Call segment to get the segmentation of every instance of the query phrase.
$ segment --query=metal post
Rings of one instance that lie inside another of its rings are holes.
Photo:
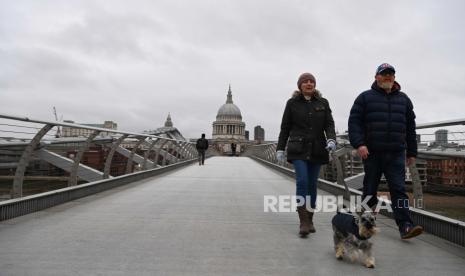
[[[408,167],[409,169],[412,181],[412,185],[414,202],[414,206],[415,208],[424,209],[424,204],[422,186],[419,174],[418,169],[415,164],[413,164]]]
[[[56,125],[47,124],[35,135],[23,152],[17,166],[13,183],[13,193],[12,197],[17,198],[22,197],[23,187],[24,175],[32,154],[39,144],[42,137],[46,135],[48,131],[49,131]]]
[[[188,159],[190,155],[189,150],[189,142],[184,142],[183,151],[182,153],[183,159],[184,160]]]
[[[264,156],[264,159],[268,161],[272,161],[270,159],[270,148],[271,147],[267,146],[262,147],[264,148],[263,152]]]
[[[126,174],[132,173],[132,165],[134,156],[137,149],[142,143],[144,140],[145,142],[146,137],[138,137],[139,140],[131,151],[130,155],[128,158],[127,164],[126,167]]]
[[[186,159],[190,159],[193,158],[192,148],[192,144],[191,143],[187,143],[186,150]]]
[[[147,150],[144,154],[144,159],[142,167],[142,170],[146,170],[147,168],[147,161],[150,154],[150,153],[158,141],[162,140],[161,139],[157,139],[153,141]]]
[[[190,157],[191,159],[196,157],[197,153],[197,151],[195,147],[191,144],[189,144],[189,148],[188,146]]]
[[[167,158],[168,154],[172,154],[168,151],[172,148],[173,142],[169,140],[167,140],[170,144],[166,150],[165,150],[164,154],[164,158],[162,164],[162,166],[165,166],[167,163]]]
[[[270,148],[270,161],[276,163],[277,163],[276,154],[276,152],[277,144],[272,144],[268,147]]]
[[[177,163],[178,162],[179,146],[178,142],[172,142],[173,148],[173,153],[174,153],[175,150],[176,152],[175,154],[172,154],[174,157],[174,163]]]
[[[187,142],[181,142],[179,143],[183,145],[182,146],[180,150],[180,158],[184,160],[184,158],[185,160],[187,156],[186,155],[186,151],[188,144]]]
[[[116,150],[123,141],[123,140],[129,136],[128,134],[124,134],[115,141],[112,145],[110,151],[107,156],[106,159],[104,168],[104,172],[103,179],[108,179],[112,161],[114,154]]]
[[[265,146],[265,160],[269,161],[270,162],[274,162],[274,160],[272,156],[272,148],[268,145],[269,146]]]
[[[163,149],[163,146],[170,140],[163,139],[163,143],[160,146],[160,148],[158,148],[155,156],[155,164],[158,164],[158,159],[160,155],[160,153]],[[163,166],[163,161],[161,165]]]
[[[344,173],[342,163],[340,159],[343,156],[347,153],[348,149],[347,148],[343,148],[336,151],[331,151],[330,154],[333,164],[335,164],[336,169],[337,173],[337,182],[339,185],[343,185],[345,189],[345,195],[344,195],[346,200],[350,200],[350,191],[344,179]]]
[[[99,130],[94,130],[87,139],[84,144],[80,147],[76,156],[75,156],[73,165],[71,170],[70,177],[68,181],[68,186],[73,186],[77,185],[77,171],[79,167],[80,161],[85,152],[88,148],[90,144],[93,140],[100,132]]]

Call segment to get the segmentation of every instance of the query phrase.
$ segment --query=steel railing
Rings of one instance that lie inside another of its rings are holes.
[[[440,215],[424,210],[423,189],[425,182],[425,178],[420,178],[418,165],[424,166],[425,157],[417,158],[416,164],[409,166],[407,171],[411,182],[415,206],[410,206],[412,220],[416,223],[423,226],[426,231],[432,234],[462,246],[465,246],[465,222]],[[345,188],[342,182],[354,176],[347,172],[353,171],[348,166],[347,161],[352,159],[353,149],[347,141],[338,139],[338,147],[329,165],[332,169],[337,171],[335,178],[330,181],[326,179],[320,178],[318,182],[318,187],[323,190],[333,194],[342,196],[348,200]],[[250,157],[272,168],[290,176],[295,177],[295,173],[292,164],[286,162],[280,163],[276,158],[276,151],[277,143],[272,142],[248,147],[245,154]],[[362,195],[361,189],[349,188],[350,195]],[[392,217],[392,214],[382,209],[381,214]],[[390,200],[385,200],[385,198],[378,198],[386,204],[391,204]],[[357,166],[357,170],[363,170],[363,166],[361,167]],[[363,178],[363,173],[356,175]],[[328,168],[324,168],[323,171],[328,171]]]
[[[93,173],[97,179],[111,179],[110,170],[116,151],[126,155],[127,161],[124,174],[132,174],[136,170],[141,171],[158,168],[197,158],[197,152],[193,143],[169,137],[169,133],[165,137],[89,126],[71,123],[47,121],[15,116],[0,114],[1,126],[8,129],[0,130],[2,134],[19,134],[30,137],[17,138],[2,136],[0,146],[0,158],[3,154],[7,161],[6,153],[20,153],[19,159],[15,160],[15,156],[10,158],[12,162],[6,162],[14,171],[11,198],[19,198],[23,196],[23,187],[25,175],[30,168],[30,161],[38,157],[49,162],[60,160],[65,170],[69,175],[68,180],[68,187],[76,186],[79,180],[83,180],[82,176]],[[93,171],[83,164],[82,160],[89,147],[96,144],[104,145],[106,156],[102,171]],[[88,137],[58,139],[50,131],[60,127],[88,130]],[[58,147],[58,145],[70,149],[75,153],[70,156],[59,155],[54,157],[53,149]],[[99,137],[100,133],[105,133],[106,137]],[[143,156],[139,155],[137,151],[144,152]],[[135,167],[134,162],[139,163]],[[19,125],[26,123],[30,125]]]

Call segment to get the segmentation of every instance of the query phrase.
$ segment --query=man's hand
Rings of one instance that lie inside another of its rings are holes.
[[[416,158],[414,157],[408,157],[406,161],[408,167],[409,166],[414,165],[416,161]]]
[[[362,159],[367,159],[368,155],[369,155],[368,148],[365,146],[362,146],[358,147],[357,151],[359,155]]]

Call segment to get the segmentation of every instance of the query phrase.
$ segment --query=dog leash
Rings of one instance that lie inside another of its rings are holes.
[[[340,185],[344,185],[345,189],[346,197],[349,201],[350,199],[350,191],[346,182],[344,179],[342,165],[336,153],[336,151],[332,150],[329,153],[330,158],[334,166],[335,165],[336,166],[337,174],[337,183]]]
[[[342,165],[335,151],[331,150],[329,153],[330,159],[335,166],[336,166],[337,172],[341,172],[337,174],[337,182],[340,186],[342,182],[343,187],[344,185],[346,198],[350,201],[350,191],[348,186],[344,178],[342,169]],[[359,216],[347,211],[342,212],[342,210],[338,209],[337,212],[339,213],[343,213],[352,216],[355,220],[358,225],[359,217]]]

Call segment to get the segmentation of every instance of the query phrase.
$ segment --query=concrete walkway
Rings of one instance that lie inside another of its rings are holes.
[[[0,223],[0,275],[219,275],[444,275],[465,275],[465,254],[464,249],[426,234],[412,241],[401,241],[397,231],[391,220],[379,216],[378,223],[382,231],[374,240],[377,266],[374,270],[365,268],[361,264],[335,260],[333,251],[330,221],[333,213],[316,213],[316,232],[307,239],[301,239],[297,236],[298,222],[296,213],[263,213],[263,195],[293,195],[295,190],[292,179],[275,172],[248,158],[214,157],[207,160],[205,166],[192,165],[186,168],[68,203],[39,212]]]

